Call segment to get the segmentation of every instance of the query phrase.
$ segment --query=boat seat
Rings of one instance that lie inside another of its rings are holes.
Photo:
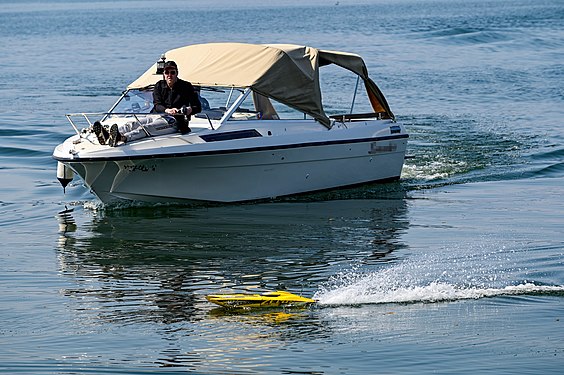
[[[214,120],[220,120],[223,116],[224,112],[223,110],[214,108],[215,109],[205,109],[195,115],[193,115],[197,118],[201,118],[206,119],[208,118]]]

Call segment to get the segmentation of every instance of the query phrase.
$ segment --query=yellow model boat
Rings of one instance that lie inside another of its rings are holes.
[[[256,308],[279,307],[302,307],[316,302],[315,300],[297,295],[284,291],[272,291],[261,294],[235,293],[237,294],[217,294],[207,295],[206,299],[211,302],[227,308]]]

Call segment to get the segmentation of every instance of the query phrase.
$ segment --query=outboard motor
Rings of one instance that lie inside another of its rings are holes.
[[[74,175],[73,171],[69,167],[64,164],[60,162],[58,162],[57,167],[57,178],[61,184],[65,193],[66,186],[67,186],[69,182],[73,179]]]

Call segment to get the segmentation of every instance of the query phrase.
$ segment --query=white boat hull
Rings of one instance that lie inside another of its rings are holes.
[[[73,148],[71,138],[57,148],[55,158],[74,170],[101,201],[107,203],[123,200],[132,200],[150,202],[193,201],[236,202],[265,199],[348,186],[370,182],[394,180],[400,177],[406,150],[407,136],[403,130],[398,134],[390,134],[389,125],[380,120],[377,130],[368,126],[356,131],[348,129],[319,132],[325,139],[304,143],[296,142],[298,136],[279,137],[282,143],[277,144],[274,136],[221,142],[197,143],[171,147],[168,153],[156,153],[146,156],[140,155],[142,146],[127,145],[113,148],[113,154],[107,155],[103,152],[75,155],[71,158],[63,158],[69,147]],[[186,137],[187,141],[197,134],[188,136],[172,136],[170,140]],[[151,139],[151,149],[158,151]],[[342,139],[346,134],[355,138]],[[393,122],[395,129],[400,127]]]

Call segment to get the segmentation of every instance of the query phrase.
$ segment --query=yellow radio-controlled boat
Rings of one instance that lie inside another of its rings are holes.
[[[297,295],[284,291],[272,291],[260,294],[239,293],[231,294],[217,294],[207,295],[206,299],[211,302],[226,308],[241,308],[245,309],[258,308],[285,307],[304,307],[316,302],[315,300]]]

